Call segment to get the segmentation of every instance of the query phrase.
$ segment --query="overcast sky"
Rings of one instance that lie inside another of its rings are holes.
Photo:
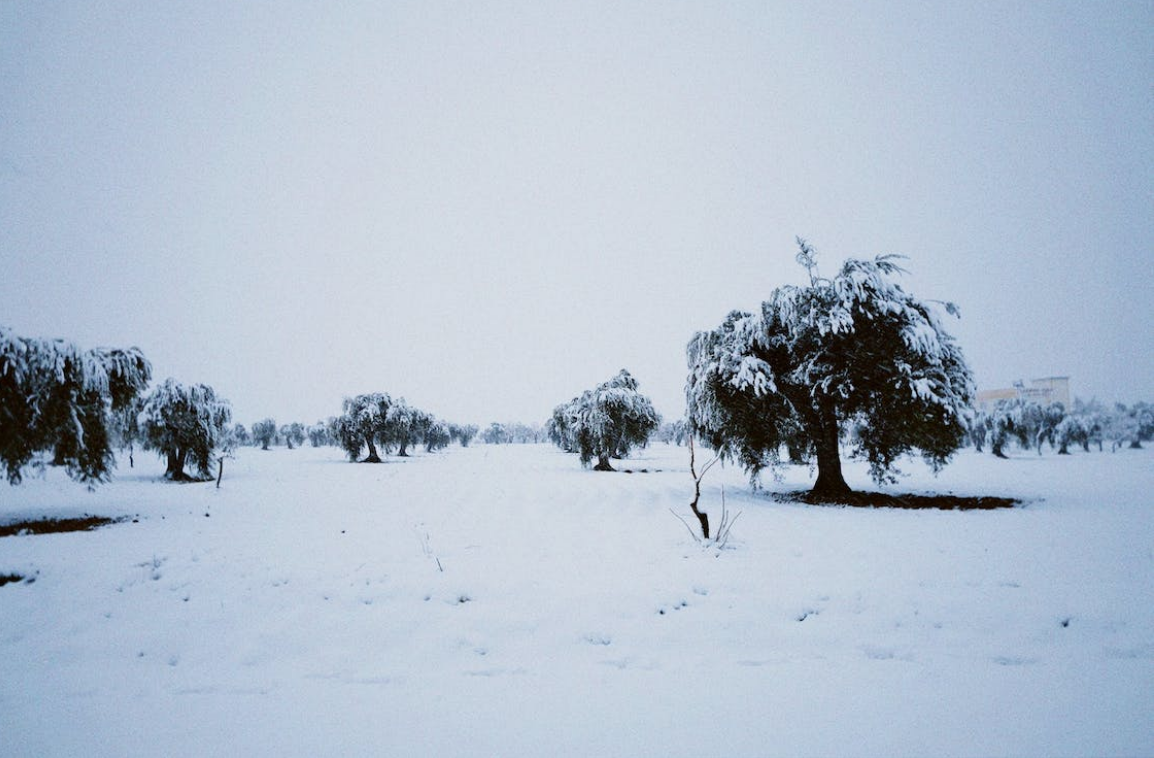
[[[563,2],[205,2],[0,0],[0,323],[25,336],[65,337],[86,347],[138,345],[153,362],[155,378],[209,383],[233,403],[236,420],[314,421],[338,413],[343,396],[384,390],[452,421],[545,420],[553,406],[627,367],[667,417],[682,415],[686,342],[695,330],[715,328],[730,309],[755,309],[777,285],[804,281],[794,259],[796,234],[812,241],[828,274],[847,257],[907,254],[905,286],[917,296],[958,302],[963,319],[950,322],[983,388],[1046,375],[1070,375],[1074,395],[1129,402],[1154,399],[1154,6],[1149,2],[1010,3]]]

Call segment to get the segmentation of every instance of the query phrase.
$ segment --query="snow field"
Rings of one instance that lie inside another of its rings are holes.
[[[245,450],[226,464],[224,486],[161,484],[162,463],[146,456],[93,494],[53,472],[0,494],[0,521],[39,515],[139,515],[139,520],[91,532],[0,538],[0,570],[35,576],[36,582],[0,586],[0,755],[830,755],[1148,755],[1154,748],[1154,513],[1150,506],[1154,456],[1147,451],[995,459],[966,451],[936,479],[916,462],[895,490],[1010,495],[1027,499],[1025,507],[991,512],[917,512],[819,507],[780,502],[750,490],[740,470],[716,467],[705,478],[702,502],[716,521],[723,485],[730,510],[741,512],[728,550],[702,549],[668,510],[691,520],[687,505],[692,489],[686,450],[658,444],[620,466],[651,473],[592,473],[550,446],[477,446],[371,465],[349,465],[335,449]],[[806,487],[810,472],[799,467],[766,490]],[[863,467],[850,465],[846,475],[852,486],[869,487]]]

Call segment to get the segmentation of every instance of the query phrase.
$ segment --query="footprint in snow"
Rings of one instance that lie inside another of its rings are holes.
[[[688,607],[689,603],[685,600],[682,600],[678,603],[676,603],[669,607],[663,606],[658,609],[658,615],[665,615],[671,611],[677,611]]]

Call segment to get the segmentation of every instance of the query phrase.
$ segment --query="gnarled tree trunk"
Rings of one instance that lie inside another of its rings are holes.
[[[843,476],[840,458],[839,433],[836,417],[830,412],[822,417],[815,441],[818,475],[811,493],[824,498],[848,495],[851,491]]]
[[[192,477],[187,474],[184,470],[187,458],[187,449],[180,448],[166,451],[167,462],[167,466],[165,474],[165,479],[172,481],[193,481]]]
[[[371,435],[366,435],[365,440],[367,444],[368,452],[368,456],[361,462],[372,463],[378,463],[382,462]]]

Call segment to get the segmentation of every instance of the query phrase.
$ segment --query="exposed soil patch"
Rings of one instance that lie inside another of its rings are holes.
[[[15,583],[23,580],[24,576],[17,574],[0,574],[0,586],[10,583]]]
[[[833,497],[813,494],[809,491],[792,492],[774,494],[776,500],[788,502],[799,502],[817,505],[831,505],[852,507],[948,510],[990,510],[1014,507],[1022,502],[1012,498],[989,496],[975,496],[971,497],[933,494],[927,495],[909,494],[897,495],[874,492],[853,492],[848,495]]]
[[[28,534],[42,534],[93,530],[103,526],[126,520],[95,516],[84,516],[86,517],[63,519],[41,519],[24,521],[0,525],[0,537]]]

